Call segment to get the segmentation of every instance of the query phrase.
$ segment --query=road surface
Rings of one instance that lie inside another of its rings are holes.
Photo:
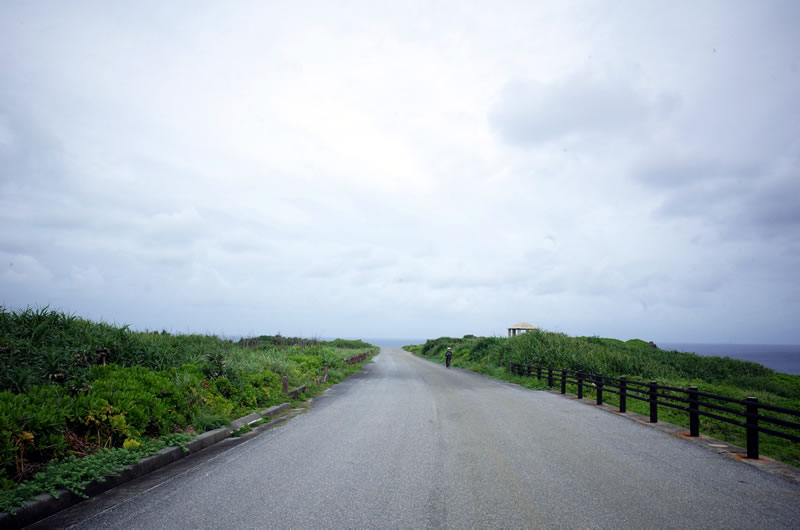
[[[546,392],[527,390],[455,368],[450,370],[397,349],[385,348],[362,373],[336,386],[312,404],[310,411],[190,468],[178,471],[121,497],[117,505],[92,501],[71,509],[71,519],[42,520],[41,527],[77,522],[76,528],[215,528],[242,527],[307,528],[382,527],[695,528],[771,528],[800,526],[800,487],[698,446],[605,411]]]

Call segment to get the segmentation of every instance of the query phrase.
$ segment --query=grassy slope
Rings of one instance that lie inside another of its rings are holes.
[[[776,372],[756,363],[721,357],[706,357],[688,353],[660,350],[641,340],[622,341],[595,337],[570,337],[563,334],[537,331],[510,338],[487,337],[441,338],[406,348],[442,363],[447,346],[453,347],[454,365],[519,383],[530,388],[545,388],[546,381],[510,375],[505,367],[510,362],[598,373],[614,377],[624,376],[641,381],[653,381],[680,388],[695,384],[701,391],[734,398],[757,397],[763,402],[800,411],[800,377]],[[783,439],[764,434],[760,436],[761,453],[800,467],[800,446]],[[701,418],[701,433],[716,437],[741,446],[745,445],[745,429],[707,418]],[[688,414],[665,407],[659,407],[659,416],[661,420],[688,427]],[[648,414],[648,404],[628,399],[628,410]],[[618,404],[618,397],[609,393],[604,396],[606,403]],[[567,392],[576,393],[573,385]],[[586,396],[594,396],[590,388]],[[789,422],[798,418],[786,417]]]
[[[287,376],[290,388],[307,384],[310,395],[360,369],[346,364],[343,360],[365,351],[376,352],[377,348],[360,341],[321,341],[281,337],[261,337],[236,343],[210,336],[131,332],[128,328],[99,323],[47,309],[10,312],[0,306],[0,509],[7,509],[31,488],[20,488],[21,483],[29,484],[35,475],[68,459],[72,468],[89,465],[74,462],[74,457],[93,456],[84,461],[116,462],[135,457],[147,448],[157,447],[151,440],[182,433],[198,433],[224,425],[244,414],[286,401],[280,377]],[[329,365],[329,382],[318,386],[316,379],[323,374],[325,362]],[[59,471],[42,482],[52,488],[53,478]]]

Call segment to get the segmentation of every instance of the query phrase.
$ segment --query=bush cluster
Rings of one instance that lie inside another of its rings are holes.
[[[312,346],[320,344],[319,339],[312,339],[297,337],[285,337],[279,334],[273,336],[267,335],[263,335],[256,337],[250,337],[242,338],[238,341],[237,345],[241,347],[250,348],[256,348],[266,346],[298,346],[303,347]]]
[[[95,322],[48,308],[32,309],[10,312],[0,305],[0,390],[23,392],[31,386],[46,383],[56,383],[75,390],[82,388],[87,384],[91,367],[98,365],[140,366],[155,370],[164,370],[194,362],[210,354],[223,354],[233,348],[233,342],[212,336],[190,335],[171,335],[166,332],[133,332],[126,326],[117,326],[101,322]]]
[[[260,373],[231,373],[226,377],[208,378],[202,366],[190,364],[162,371],[154,371],[141,367],[125,367],[112,365],[96,366],[90,372],[87,385],[83,391],[73,392],[57,384],[35,385],[22,394],[6,391],[0,392],[0,477],[7,485],[29,478],[46,462],[72,454],[85,455],[100,449],[140,443],[145,439],[177,432],[202,432],[228,423],[234,416],[285,401],[279,376],[267,370]]]
[[[273,336],[267,335],[263,335],[256,337],[251,337],[241,338],[236,345],[247,348],[256,348],[268,346],[295,346],[303,348],[322,346],[326,346],[334,348],[355,349],[365,349],[372,348],[372,345],[361,340],[337,339],[329,341],[296,337],[285,337],[279,334]]]
[[[421,354],[428,356],[442,356],[447,347],[452,347],[455,361],[461,360],[496,365],[512,362],[604,374],[610,376],[625,376],[649,380],[700,380],[710,383],[746,384],[760,386],[760,391],[770,387],[776,392],[787,397],[799,397],[796,386],[776,384],[778,373],[757,363],[724,357],[708,357],[690,353],[662,350],[650,343],[636,339],[625,341],[596,337],[572,337],[559,333],[536,330],[510,338],[488,337],[441,338],[429,340],[421,347]]]
[[[373,347],[372,345],[361,340],[336,339],[325,343],[328,346],[336,348],[355,349],[368,349]]]
[[[331,382],[336,382],[357,368],[347,366],[342,360],[372,346],[354,341],[332,341],[335,346],[312,340],[294,346],[265,341],[244,348],[218,337],[130,331],[129,327],[98,323],[44,308],[11,312],[0,306],[0,488],[11,488],[33,477],[48,464],[69,457],[83,457],[107,448],[137,448],[151,439],[179,433],[198,433],[230,423],[233,418],[288,400],[283,393],[281,377],[286,375],[291,385],[313,384],[329,364]]]
[[[11,489],[0,489],[0,510],[10,512],[38,494],[46,492],[58,497],[60,489],[65,489],[85,498],[84,488],[85,484],[98,479],[103,480],[103,476],[113,474],[145,457],[153,455],[165,447],[184,445],[191,437],[186,434],[173,434],[154,440],[147,440],[139,444],[117,449],[103,449],[92,454],[81,458],[71,455],[59,461],[52,461],[43,471],[36,473],[33,478]]]

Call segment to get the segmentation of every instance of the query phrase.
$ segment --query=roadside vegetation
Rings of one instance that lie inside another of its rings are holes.
[[[548,380],[510,374],[507,367],[512,363],[574,370],[614,377],[625,376],[632,380],[647,382],[657,380],[660,384],[681,388],[696,386],[703,392],[740,399],[753,396],[766,403],[800,411],[800,377],[776,372],[757,363],[722,357],[706,357],[691,353],[660,350],[650,343],[636,339],[627,341],[596,337],[571,337],[564,334],[537,330],[510,338],[466,336],[462,338],[441,337],[419,345],[407,345],[405,349],[443,364],[446,347],[453,347],[453,365],[536,389],[545,389]],[[780,438],[762,434],[760,438],[760,454],[800,467],[800,445]],[[746,444],[744,428],[701,416],[700,432],[742,447]],[[659,419],[688,428],[688,413],[659,406]],[[650,413],[647,403],[629,399],[627,403],[628,410],[644,414]],[[604,395],[604,402],[619,405],[618,396],[609,392]],[[584,396],[594,397],[591,386],[586,386]],[[568,385],[567,392],[576,394],[576,385]]]
[[[63,488],[80,493],[82,485],[151,454],[168,445],[183,444],[194,435],[225,425],[239,417],[291,399],[283,392],[282,377],[287,377],[289,389],[307,385],[306,398],[360,370],[360,364],[348,365],[344,360],[362,353],[376,353],[378,348],[360,341],[337,340],[328,341],[267,335],[233,342],[213,336],[173,335],[166,332],[133,332],[127,327],[92,321],[46,308],[9,311],[0,305],[0,510],[9,511],[34,495]],[[321,382],[325,364],[329,366],[329,381]]]

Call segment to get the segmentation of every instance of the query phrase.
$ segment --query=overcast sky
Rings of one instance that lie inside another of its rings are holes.
[[[562,333],[676,342],[800,343],[800,3],[795,1],[387,2],[157,2],[4,1],[0,6],[0,303],[11,310],[43,304],[82,316],[147,329],[202,333],[423,338],[462,334],[505,335],[505,327],[521,320]]]

